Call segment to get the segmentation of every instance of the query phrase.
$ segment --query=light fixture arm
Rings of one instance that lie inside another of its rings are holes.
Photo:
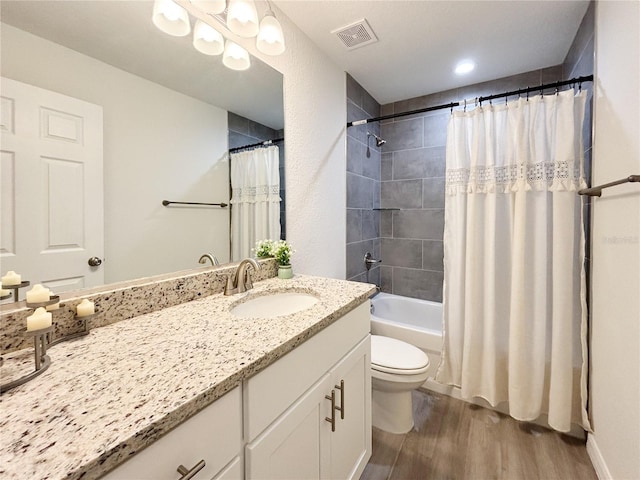
[[[267,5],[266,10],[264,14],[264,16],[271,16],[275,17],[275,13],[273,12],[271,4],[269,0],[265,0]]]

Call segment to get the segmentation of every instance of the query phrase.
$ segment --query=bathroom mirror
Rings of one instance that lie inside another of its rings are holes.
[[[57,142],[72,153],[60,153],[58,147],[38,153],[39,161],[46,164],[42,178],[32,179],[28,190],[22,177],[34,176],[20,170],[20,155],[3,152],[2,271],[15,270],[32,283],[45,281],[56,293],[198,267],[201,254],[212,253],[223,263],[229,262],[229,207],[172,205],[163,206],[161,201],[229,203],[228,144],[228,111],[276,131],[283,129],[283,75],[252,56],[249,70],[233,71],[222,65],[222,56],[207,56],[194,49],[192,34],[176,38],[158,30],[152,22],[153,1],[4,1],[0,2],[2,27],[0,75],[35,89],[26,91],[27,98],[62,94],[50,104],[66,107],[40,107],[32,125],[35,136],[45,136],[44,144]],[[86,148],[95,129],[103,165],[96,173],[74,159],[73,148]],[[20,250],[23,233],[42,237],[37,258],[21,259]],[[4,133],[21,125],[10,125],[21,102],[3,100],[3,144],[9,145]],[[96,124],[66,108],[67,97],[85,104],[100,117]],[[79,226],[66,220],[57,220],[59,211],[76,211]],[[70,273],[62,270],[71,263],[80,262],[87,274]],[[82,191],[96,191],[98,200],[82,200]],[[88,258],[96,256],[103,260],[99,267],[88,267]],[[90,235],[99,236],[95,253],[88,245]],[[9,192],[4,183],[11,176],[15,191]],[[46,201],[31,193],[44,188]],[[95,215],[85,215],[98,202]],[[10,85],[2,82],[3,98]],[[54,261],[58,253],[71,255]],[[192,33],[196,19],[190,18]]]

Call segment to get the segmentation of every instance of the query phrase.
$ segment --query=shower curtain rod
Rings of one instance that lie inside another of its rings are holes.
[[[279,139],[267,140],[256,143],[233,148],[229,149],[229,152],[232,153],[245,149],[250,148],[262,146],[268,146],[273,144],[277,142],[281,142],[284,141],[284,138],[277,138]]]
[[[347,123],[347,127],[356,126],[374,122],[406,116],[415,114],[444,109],[452,109],[459,106],[473,105],[475,103],[481,104],[485,101],[490,101],[495,99],[541,91],[548,89],[561,87],[574,84],[579,84],[589,81],[593,81],[593,74],[586,76],[582,76],[563,81],[560,81],[522,89],[486,96],[477,97],[472,99],[464,99],[460,101],[399,113],[381,116],[349,122]]]

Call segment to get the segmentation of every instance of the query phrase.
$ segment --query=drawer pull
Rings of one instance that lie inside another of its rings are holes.
[[[335,385],[336,389],[340,390],[340,407],[335,407],[336,410],[340,411],[340,415],[342,420],[344,420],[345,416],[344,405],[345,392],[344,391],[344,380],[340,380],[340,385]]]
[[[331,401],[331,417],[325,417],[325,420],[330,423],[331,423],[331,428],[332,432],[335,432],[335,412],[336,408],[335,403],[335,390],[331,390],[331,396],[327,395],[324,395],[326,399]]]
[[[181,464],[177,469],[178,473],[182,475],[179,480],[189,480],[193,478],[196,474],[206,466],[205,460],[202,460],[196,464],[193,468],[189,470]]]

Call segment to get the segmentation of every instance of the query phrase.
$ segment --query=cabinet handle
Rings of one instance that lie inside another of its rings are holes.
[[[331,423],[331,428],[332,432],[335,432],[335,412],[336,408],[335,403],[335,390],[331,390],[331,396],[327,395],[324,395],[326,399],[331,401],[331,417],[325,417],[325,420],[330,423]]]
[[[193,478],[196,474],[206,466],[205,460],[202,460],[196,464],[191,470],[189,470],[181,464],[177,469],[178,473],[182,475],[179,480],[189,480]]]
[[[340,407],[335,407],[336,410],[340,411],[340,415],[342,420],[344,420],[345,416],[344,405],[345,392],[344,391],[344,380],[340,380],[340,385],[335,385],[336,389],[340,390]]]

